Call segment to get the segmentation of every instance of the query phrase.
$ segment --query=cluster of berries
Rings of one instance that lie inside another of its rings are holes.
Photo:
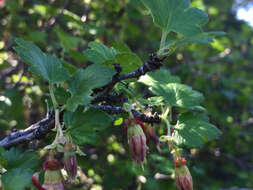
[[[150,139],[151,140],[156,144],[160,143],[159,142],[159,137],[156,135],[154,127],[150,125],[145,124],[137,118],[131,118],[127,120],[126,120],[125,124],[127,132],[129,148],[131,157],[134,162],[138,164],[143,164],[144,161],[148,151],[147,143]],[[191,175],[186,165],[186,159],[181,157],[176,157],[174,161],[175,171],[175,178],[176,184],[179,190],[193,190],[193,184]],[[173,133],[173,131],[170,132]]]

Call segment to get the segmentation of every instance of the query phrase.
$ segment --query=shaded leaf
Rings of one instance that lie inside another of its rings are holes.
[[[131,50],[125,43],[121,42],[115,42],[117,43],[113,43],[113,45],[112,45],[114,49],[121,53],[131,53]]]
[[[115,62],[120,64],[122,67],[122,73],[128,73],[133,71],[137,69],[142,65],[142,60],[134,53],[129,52],[126,52],[122,53],[118,53],[115,57]]]
[[[75,48],[76,48],[82,39],[78,37],[73,36],[63,31],[58,27],[56,27],[55,30],[57,35],[60,40],[62,47],[67,49],[68,50]]]
[[[90,66],[89,66],[85,69],[79,69],[71,78],[70,82],[70,86],[71,98],[68,100],[67,105],[67,109],[73,111],[77,108],[78,105],[87,105],[89,104],[92,97],[89,95],[92,93],[92,89],[100,87],[110,82],[115,72],[113,69],[100,64],[94,64]]]
[[[22,168],[15,168],[17,169],[13,169],[9,171],[8,171],[2,175],[2,180],[3,186],[5,190],[24,190],[26,186],[30,185],[32,182],[32,177],[33,173],[31,170]]]
[[[83,52],[84,54],[88,59],[90,61],[94,63],[103,63],[107,61],[113,61],[115,56],[117,52],[116,50],[112,48],[108,48],[108,47],[101,43],[95,42],[91,42],[87,45],[91,48]]]
[[[17,168],[31,169],[35,169],[38,165],[40,161],[39,158],[39,156],[37,152],[29,151],[27,151],[23,153],[22,152],[19,148],[13,147],[10,150],[6,151],[1,156],[7,160],[7,164],[5,167],[7,170]]]
[[[80,111],[72,112],[68,112],[64,113],[64,122],[66,125],[70,134],[76,143],[80,144],[80,145],[85,143],[94,144],[98,141],[99,137],[97,134],[97,131],[105,130],[107,128],[111,125],[112,125],[112,117],[106,113],[102,111],[93,109],[89,109],[88,111],[84,112]]]
[[[69,74],[67,70],[63,67],[60,60],[56,57],[51,55],[45,54],[35,45],[33,43],[25,41],[21,39],[16,39],[15,42],[16,42],[18,46],[14,47],[15,50],[23,61],[29,64],[30,66],[29,70],[35,74],[42,76],[44,78],[50,82],[55,83],[64,81],[68,79],[69,78]]]

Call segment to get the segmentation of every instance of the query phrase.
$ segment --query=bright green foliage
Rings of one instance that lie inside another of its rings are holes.
[[[41,76],[47,80],[52,83],[56,83],[64,81],[68,79],[69,77],[68,71],[61,65],[61,61],[56,57],[51,55],[45,54],[35,45],[33,43],[25,41],[21,39],[16,39],[15,42],[19,45],[14,48],[15,50],[19,55],[22,60],[30,65],[30,71],[36,74]]]
[[[203,100],[203,98],[202,94],[194,90],[189,86],[177,83],[178,81],[179,83],[179,78],[177,77],[171,76],[169,72],[163,69],[160,69],[160,70],[150,74],[146,75],[139,80],[141,82],[150,87],[149,89],[156,95],[163,98],[167,105],[171,107],[174,106],[188,109],[192,109],[194,106],[199,105],[199,102]]]
[[[163,84],[174,83],[178,83],[180,82],[180,78],[176,76],[172,76],[168,70],[164,68],[162,68],[158,70],[150,73],[147,73],[146,75],[139,77],[141,78],[137,81],[144,83],[145,85],[152,86]]]
[[[142,0],[143,3],[149,8],[151,12],[153,17],[154,23],[161,27],[164,32],[167,33],[171,31],[181,34],[187,37],[193,36],[202,32],[201,26],[199,25],[207,23],[208,19],[208,18],[207,14],[199,9],[195,8],[189,8],[190,4],[190,0]]]
[[[69,89],[71,93],[71,98],[68,100],[67,105],[67,109],[73,111],[77,108],[78,105],[88,105],[90,102],[91,98],[90,94],[92,93],[92,89],[96,88],[101,87],[111,81],[112,78],[115,73],[115,71],[111,68],[97,63],[90,66],[85,69],[80,69],[71,77],[70,82],[70,87]]]
[[[94,63],[100,63],[109,62],[113,61],[116,54],[116,50],[112,49],[114,48],[109,48],[103,44],[101,43],[95,42],[91,42],[88,44],[89,46],[91,48],[85,51],[84,50],[84,55],[87,56],[88,60]]]
[[[106,129],[111,126],[113,121],[111,116],[102,111],[98,110],[90,109],[88,111],[84,112],[80,111],[72,112],[66,112],[64,115],[64,122],[66,125],[70,134],[75,142],[80,145],[85,144],[83,143],[93,144],[97,144],[99,139],[99,136],[98,131],[101,131]]]
[[[179,107],[186,108],[190,109],[199,104],[199,102],[203,100],[203,98],[202,94],[194,90],[189,86],[181,84],[175,83],[170,83],[166,85],[159,85],[153,86],[150,88],[153,93],[159,96],[162,96],[169,107],[170,106],[175,106]]]
[[[7,172],[2,175],[2,180],[3,186],[5,190],[25,190],[25,187],[31,184],[32,177],[33,173],[30,169],[20,168],[15,168],[17,169],[13,169]]]
[[[185,145],[188,147],[200,147],[207,139],[210,140],[215,138],[221,134],[220,130],[217,129],[214,125],[210,124],[206,116],[198,114],[188,113],[184,113],[179,116],[179,118],[175,127],[175,130],[173,134],[173,138],[176,143],[180,145]]]
[[[218,32],[203,32],[194,36],[187,38],[178,39],[169,41],[167,41],[167,46],[173,46],[177,47],[189,44],[190,43],[197,43],[202,44],[209,43],[213,42],[213,38],[216,36],[221,36],[226,34],[224,32],[220,32],[216,31]]]

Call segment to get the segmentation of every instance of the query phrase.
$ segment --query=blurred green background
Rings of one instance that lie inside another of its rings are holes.
[[[113,42],[123,41],[145,61],[150,53],[159,49],[160,31],[153,23],[146,10],[139,0],[20,0],[0,0],[0,140],[13,128],[22,129],[43,118],[46,112],[45,99],[48,98],[47,84],[27,71],[27,66],[22,63],[12,49],[14,37],[19,37],[36,43],[42,50],[56,55],[68,63],[81,67],[86,67],[87,59],[81,52],[87,48],[88,42],[95,40],[110,46]],[[193,0],[191,6],[200,8],[209,14],[209,23],[203,28],[207,31],[225,31],[226,35],[218,38],[208,45],[190,45],[180,48],[165,61],[165,65],[173,74],[178,76],[182,79],[182,83],[190,85],[204,94],[205,98],[204,105],[207,109],[212,122],[222,131],[223,135],[214,141],[208,142],[203,148],[189,150],[185,152],[194,181],[195,189],[208,190],[239,188],[253,188],[253,74],[253,29],[249,24],[237,18],[238,9],[241,17],[246,10],[251,10],[245,19],[253,19],[253,5],[250,1],[224,0]],[[110,128],[101,138],[102,143],[97,146],[85,145],[84,150],[89,156],[79,158],[80,170],[77,184],[68,189],[115,190],[142,190],[157,190],[176,189],[173,178],[173,165],[169,157],[169,152],[165,147],[159,155],[155,147],[151,147],[145,170],[133,164],[129,157],[126,136],[121,126]]]

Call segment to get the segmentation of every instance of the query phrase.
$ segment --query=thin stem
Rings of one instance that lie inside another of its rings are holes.
[[[169,33],[169,31],[167,31],[163,30],[162,33],[162,35],[160,43],[160,47],[158,53],[158,57],[162,56],[164,50],[162,49],[164,49],[166,40]]]
[[[163,30],[161,39],[160,44],[160,49],[163,49],[165,45],[166,39],[168,34],[169,33]]]
[[[51,97],[55,111],[58,107],[58,104],[55,97],[54,92],[53,88],[54,89],[52,82],[51,84],[50,82],[49,87],[50,97]]]

